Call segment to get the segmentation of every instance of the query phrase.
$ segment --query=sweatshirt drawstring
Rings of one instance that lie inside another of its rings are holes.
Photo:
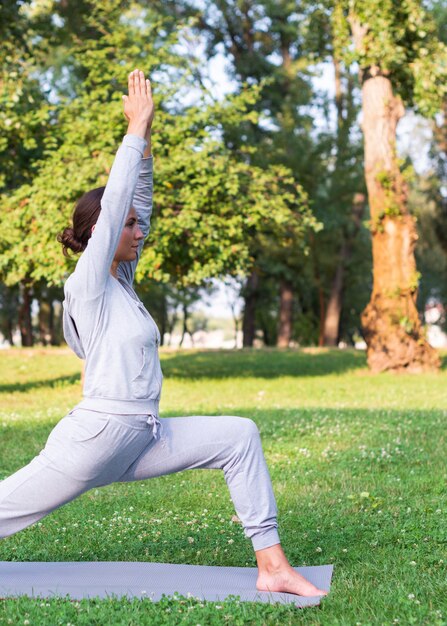
[[[152,414],[149,414],[147,420],[146,420],[149,426],[152,426],[153,430],[153,434],[155,439],[159,439],[160,435],[159,430],[161,430],[161,423],[158,418],[158,417]]]

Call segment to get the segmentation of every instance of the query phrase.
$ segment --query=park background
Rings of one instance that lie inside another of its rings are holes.
[[[341,2],[248,2],[162,1],[149,3],[44,1],[8,2],[2,4],[2,92],[1,131],[0,328],[4,345],[60,345],[63,341],[61,319],[64,281],[76,260],[63,258],[56,236],[69,223],[75,202],[86,190],[104,183],[125,128],[121,105],[128,70],[138,64],[152,77],[157,108],[153,142],[156,163],[153,226],[137,275],[141,295],[157,322],[165,342],[176,345],[198,331],[219,329],[209,310],[197,306],[214,290],[225,294],[227,315],[234,322],[220,340],[238,346],[323,346],[376,344],[376,355],[398,335],[389,361],[373,363],[376,370],[411,367],[407,353],[424,368],[438,366],[422,344],[428,330],[431,345],[444,346],[447,259],[445,58],[446,12],[443,2],[356,3],[351,11]]]
[[[5,349],[0,353],[0,480],[21,467],[41,450],[51,429],[81,398],[81,363],[63,344],[61,313],[64,283],[77,259],[63,257],[56,236],[69,223],[75,200],[86,190],[104,184],[125,129],[121,100],[129,71],[138,66],[151,76],[157,110],[154,126],[155,183],[152,228],[137,271],[137,291],[158,324],[165,344],[160,351],[165,378],[161,415],[236,414],[253,418],[259,427],[278,502],[284,548],[294,565],[335,563],[332,593],[319,609],[306,611],[227,602],[223,605],[169,599],[158,605],[121,601],[71,603],[65,600],[0,602],[0,623],[247,624],[446,624],[445,370],[444,365],[447,252],[447,9],[442,1],[155,0],[149,3],[117,0],[6,0],[1,4],[0,217],[0,328]],[[86,494],[32,527],[0,543],[0,560],[142,560],[254,566],[253,555],[237,523],[223,478],[212,472],[182,474],[131,485],[114,485]],[[231,313],[219,320],[221,306],[205,307],[215,291]],[[196,345],[229,349],[187,350],[192,335]]]

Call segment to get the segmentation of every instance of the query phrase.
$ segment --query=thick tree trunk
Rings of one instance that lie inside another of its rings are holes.
[[[390,78],[373,67],[363,77],[362,93],[363,107],[363,129],[365,144],[365,175],[370,205],[373,255],[373,290],[370,301],[362,315],[362,324],[367,345],[368,363],[372,371],[377,372],[387,370],[416,372],[437,369],[440,364],[438,355],[425,339],[416,307],[417,284],[418,278],[414,254],[414,249],[417,238],[414,218],[407,211],[407,189],[396,158],[396,126],[404,111],[401,101],[394,96]]]
[[[248,277],[245,287],[245,304],[244,308],[242,329],[243,331],[243,347],[252,347],[254,342],[256,328],[255,324],[256,310],[256,306],[258,297],[259,277],[255,270]]]
[[[293,291],[292,284],[285,279],[281,279],[280,284],[280,299],[279,322],[277,345],[279,347],[288,347],[290,343],[292,335],[293,302]]]
[[[23,347],[29,347],[33,346],[34,342],[31,314],[31,306],[32,300],[31,293],[31,289],[27,284],[23,283],[21,285],[21,303],[19,309],[19,327],[21,335],[21,342]]]

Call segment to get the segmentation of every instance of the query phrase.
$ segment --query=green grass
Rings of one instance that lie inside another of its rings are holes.
[[[165,378],[161,415],[228,414],[251,417],[259,426],[278,504],[280,532],[285,551],[293,565],[335,564],[331,593],[319,607],[301,610],[291,607],[229,601],[220,604],[168,598],[159,603],[113,599],[72,602],[66,599],[36,600],[25,598],[0,601],[0,624],[118,624],[122,625],[295,624],[354,625],[398,624],[435,625],[447,624],[447,532],[446,459],[447,373],[420,375],[371,375],[366,368],[364,354],[352,351],[264,351],[166,352],[161,355]],[[239,525],[230,522],[234,511],[221,471],[183,473],[132,484],[116,484],[88,492],[35,525],[0,542],[0,560],[139,560],[255,567],[254,554]],[[52,427],[80,398],[80,362],[66,350],[10,350],[0,353],[0,480],[21,467],[40,451]]]

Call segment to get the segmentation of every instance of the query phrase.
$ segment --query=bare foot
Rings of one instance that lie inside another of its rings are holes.
[[[290,593],[302,596],[326,596],[327,592],[318,588],[307,580],[293,569],[289,564],[274,572],[265,572],[260,573],[257,580],[256,587],[259,591],[282,592]]]

